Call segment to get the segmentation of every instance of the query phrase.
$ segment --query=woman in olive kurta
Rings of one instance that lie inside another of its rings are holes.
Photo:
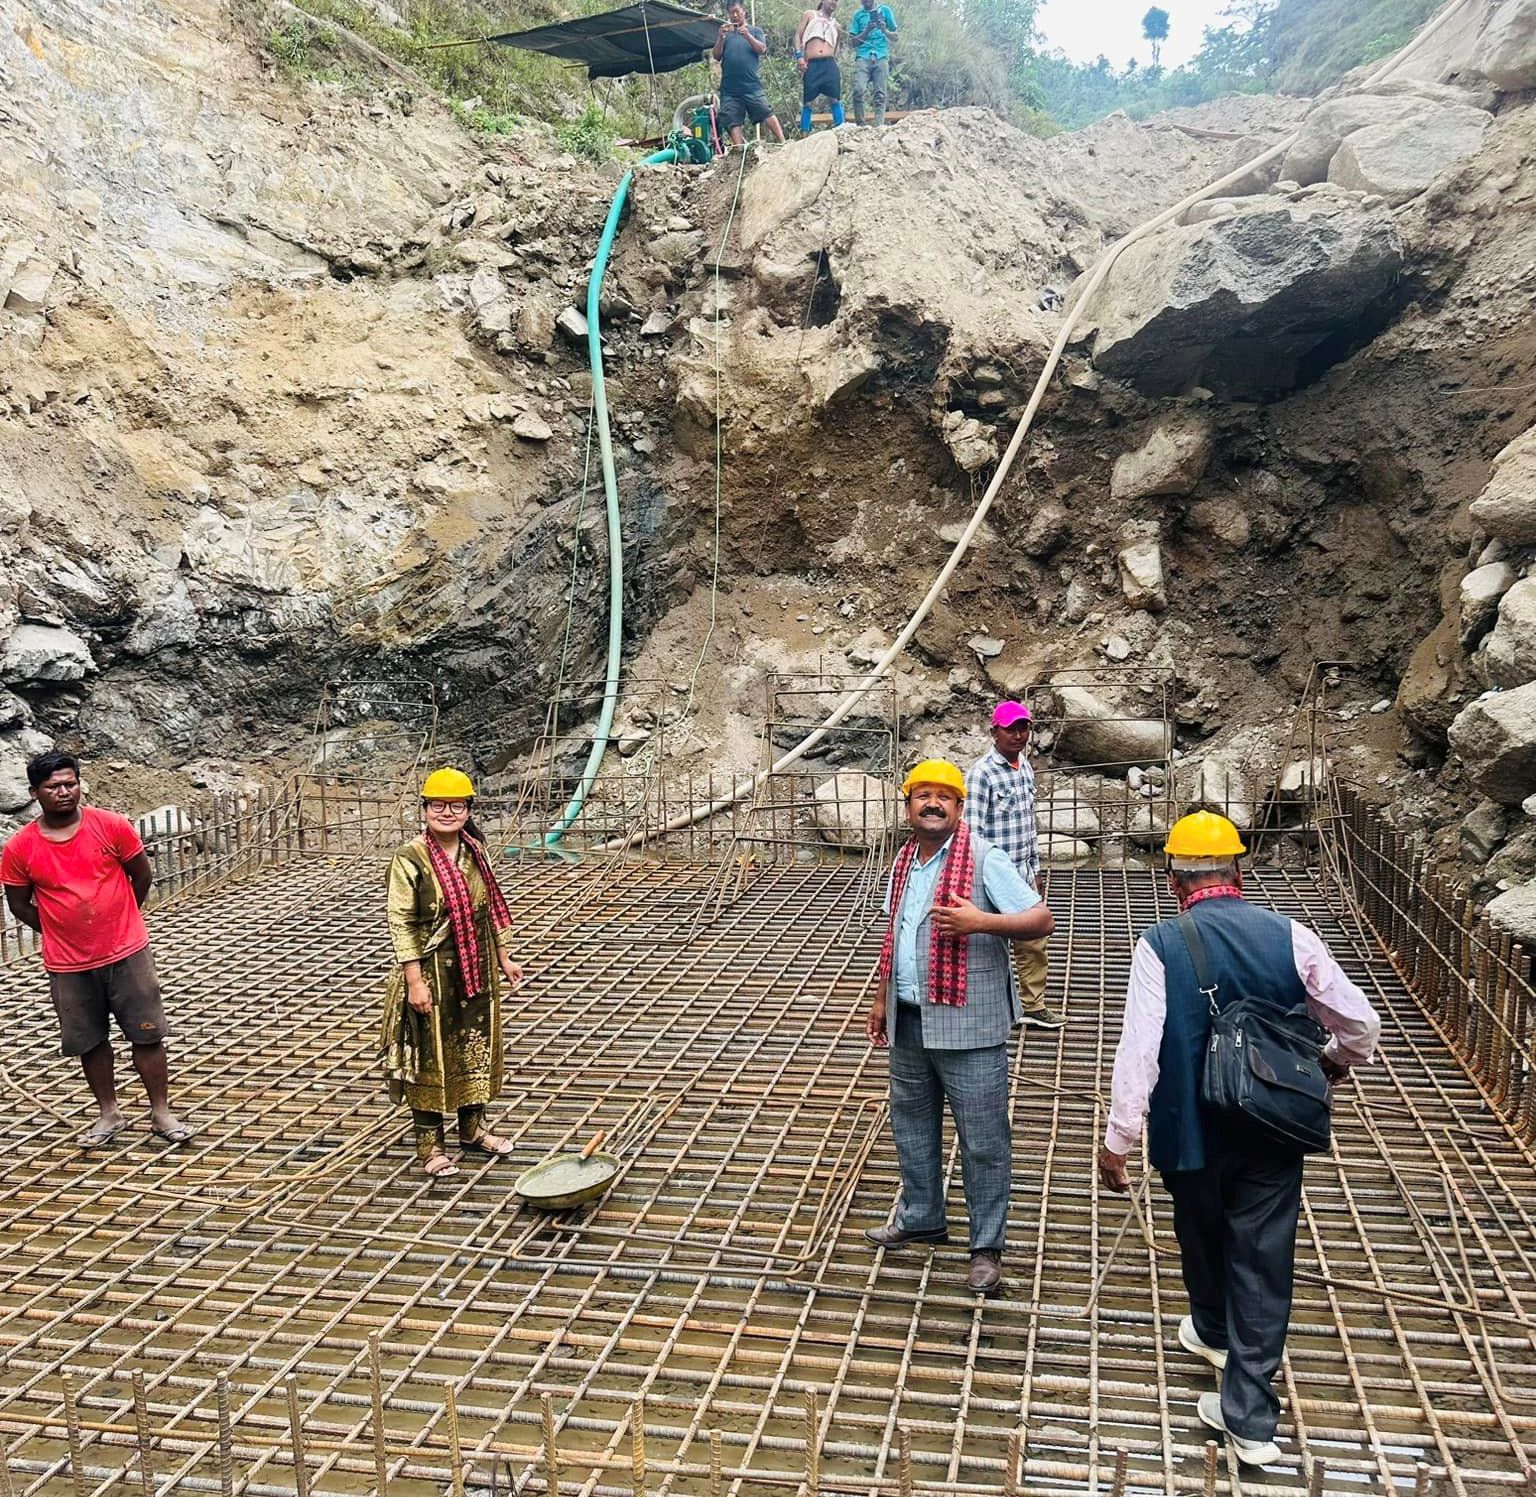
[[[387,984],[381,1040],[392,1099],[411,1108],[418,1157],[428,1175],[436,1177],[457,1172],[445,1149],[444,1115],[457,1113],[459,1146],[465,1155],[496,1158],[511,1152],[513,1145],[485,1127],[485,1108],[501,1091],[503,1072],[500,995],[502,982],[515,990],[524,974],[507,952],[510,918],[488,858],[470,820],[473,787],[467,776],[456,770],[436,770],[421,790],[426,832],[395,851],[388,873],[388,921],[396,962]]]

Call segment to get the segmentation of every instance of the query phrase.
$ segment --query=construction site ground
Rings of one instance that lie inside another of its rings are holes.
[[[1134,934],[1171,910],[1167,891],[1151,871],[1082,870],[1051,876],[1053,994],[1071,1018],[1060,1033],[1028,1031],[1014,1051],[1014,1178],[1004,1297],[968,1295],[958,1157],[950,1153],[952,1240],[946,1248],[875,1254],[861,1234],[888,1217],[899,1184],[886,1114],[885,1062],[863,1033],[877,938],[878,879],[867,863],[787,861],[736,886],[704,863],[509,862],[506,883],[529,981],[506,1005],[507,1084],[494,1121],[517,1142],[514,1159],[427,1182],[374,1063],[386,962],[382,854],[362,856],[307,856],[156,913],[151,933],[173,1016],[175,1100],[199,1132],[182,1150],[152,1140],[131,1072],[119,1077],[136,1122],[115,1147],[83,1156],[72,1144],[90,1118],[75,1062],[59,1057],[43,972],[32,957],[0,967],[9,1124],[0,1211],[0,1428],[11,1492],[98,1497],[117,1488],[235,1493],[532,1491],[597,1492],[1429,1492],[1529,1491],[1536,1452],[1536,1161],[1497,1115],[1356,915],[1315,869],[1256,874],[1257,897],[1318,927],[1385,1017],[1382,1054],[1339,1103],[1334,1152],[1309,1161],[1288,1354],[1281,1374],[1283,1462],[1243,1475],[1194,1413],[1214,1375],[1175,1340],[1185,1305],[1165,1194],[1145,1192],[1152,1246],[1127,1201],[1097,1189],[1095,1167]],[[603,1128],[626,1170],[601,1202],[551,1219],[520,1205],[510,1186],[520,1169]]]

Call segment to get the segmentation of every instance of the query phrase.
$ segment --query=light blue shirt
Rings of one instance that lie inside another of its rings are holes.
[[[884,59],[890,54],[886,32],[896,33],[898,29],[893,13],[888,5],[880,4],[873,8],[883,23],[885,30],[871,27],[871,12],[861,7],[852,17],[850,32],[856,43],[856,56],[861,58]]]
[[[917,1005],[924,1001],[919,982],[917,932],[930,907],[939,877],[952,845],[952,836],[926,863],[915,857],[909,870],[897,922],[892,973],[897,1002]],[[1012,914],[1025,912],[1041,903],[1039,896],[1025,882],[1006,853],[995,846],[989,850],[981,870],[982,883],[988,899],[999,913]],[[891,883],[889,879],[884,906],[887,915],[890,911]]]

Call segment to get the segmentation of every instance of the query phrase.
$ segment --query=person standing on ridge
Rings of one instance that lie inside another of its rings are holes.
[[[966,780],[957,766],[941,759],[916,764],[902,786],[912,836],[896,857],[886,896],[886,926],[874,999],[865,1025],[871,1045],[890,1050],[890,1115],[902,1181],[901,1198],[893,1221],[865,1232],[871,1243],[886,1249],[948,1241],[943,1175],[942,1112],[947,1100],[959,1136],[964,1190],[969,1217],[969,1290],[991,1295],[999,1290],[1011,1181],[1011,1135],[1008,1040],[1020,1017],[1008,942],[1047,936],[1053,927],[1051,913],[1020,877],[1008,855],[972,833],[962,816]]]
[[[79,1141],[84,1148],[106,1146],[128,1125],[117,1100],[109,1019],[114,1020],[131,1047],[134,1066],[149,1099],[152,1133],[170,1143],[185,1144],[194,1134],[168,1106],[167,1019],[141,907],[153,883],[153,869],[138,832],[127,818],[83,803],[78,759],[67,753],[48,750],[27,764],[28,783],[41,815],[7,841],[0,862],[0,875],[10,910],[19,921],[42,934],[42,957],[60,1030],[62,1054],[78,1058],[98,1108],[98,1119]]]
[[[721,64],[720,99],[717,120],[720,127],[728,131],[732,144],[743,145],[745,122],[765,125],[772,137],[782,143],[785,139],[783,130],[764,91],[760,75],[760,60],[767,50],[766,36],[762,28],[748,25],[745,6],[736,0],[727,7],[727,23],[722,25],[712,52],[713,58]]]
[[[1038,894],[1040,884],[1035,779],[1027,757],[1032,718],[1028,708],[1020,703],[1005,700],[995,707],[990,728],[994,748],[974,764],[966,775],[965,818],[972,829],[1006,853],[1028,886]],[[1043,939],[1013,942],[1012,954],[1021,997],[1023,1024],[1055,1029],[1065,1024],[1065,1014],[1046,1006],[1047,942]]]
[[[819,0],[815,9],[805,11],[794,38],[795,58],[802,77],[802,107],[800,117],[801,136],[810,134],[814,102],[821,97],[828,98],[834,129],[845,124],[845,115],[841,99],[841,75],[835,56],[839,40],[839,27],[835,17],[838,0]]]
[[[855,48],[853,95],[855,122],[860,126],[865,124],[865,99],[870,99],[874,115],[873,122],[876,127],[884,126],[890,66],[890,38],[899,31],[890,5],[871,0],[861,0],[860,8],[854,15],[849,29]]]
[[[1295,1245],[1305,1153],[1242,1113],[1210,1113],[1200,1094],[1203,1058],[1213,1035],[1211,1014],[1242,998],[1289,1013],[1301,1005],[1330,1036],[1321,1051],[1321,1072],[1335,1085],[1373,1056],[1381,1020],[1312,930],[1245,900],[1238,858],[1246,851],[1235,826],[1225,818],[1202,810],[1177,821],[1166,838],[1169,884],[1183,914],[1147,929],[1134,948],[1121,1037],[1114,1066],[1107,1133],[1099,1157],[1100,1183],[1116,1193],[1130,1190],[1126,1164],[1147,1120],[1148,1156],[1173,1200],[1173,1219],[1191,1311],[1178,1325],[1179,1345],[1221,1371],[1221,1391],[1201,1394],[1196,1411],[1205,1425],[1227,1434],[1242,1465],[1262,1467],[1280,1458],[1275,1436],[1280,1405],[1271,1383],[1283,1356],[1292,1300]]]

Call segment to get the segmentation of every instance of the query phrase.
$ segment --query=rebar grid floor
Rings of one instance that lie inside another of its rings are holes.
[[[403,1114],[387,1109],[372,1064],[386,951],[378,861],[309,862],[157,916],[151,928],[174,1019],[174,1097],[200,1133],[184,1151],[151,1142],[132,1073],[119,1078],[136,1127],[114,1148],[82,1157],[45,1107],[88,1121],[79,1074],[58,1055],[41,971],[29,964],[0,969],[12,1122],[0,1200],[0,1422],[16,1493],[96,1493],[136,1485],[132,1372],[142,1368],[154,1454],[151,1490],[294,1492],[286,1377],[297,1376],[311,1492],[375,1489],[368,1338],[379,1337],[391,1492],[441,1493],[451,1481],[445,1391],[452,1384],[470,1488],[546,1490],[542,1406],[552,1400],[563,1492],[631,1491],[631,1408],[642,1395],[649,1491],[706,1493],[712,1430],[731,1492],[806,1491],[807,1394],[813,1392],[821,1491],[898,1490],[898,1430],[908,1431],[918,1491],[1001,1490],[1011,1431],[1026,1430],[1027,1491],[1108,1491],[1118,1451],[1129,1453],[1129,1491],[1204,1491],[1207,1434],[1193,1408],[1213,1376],[1175,1341],[1185,1305],[1165,1195],[1151,1188],[1152,1251],[1121,1200],[1096,1190],[1094,1169],[1134,932],[1173,911],[1149,872],[1053,875],[1052,988],[1072,1020],[1060,1033],[1027,1032],[1014,1054],[1014,1185],[1004,1299],[967,1296],[958,1158],[950,1156],[953,1244],[877,1257],[860,1234],[887,1216],[898,1181],[885,1110],[885,1065],[862,1035],[877,936],[859,869],[809,865],[765,870],[713,920],[716,871],[687,865],[587,871],[558,864],[510,864],[505,880],[531,981],[506,1007],[508,1079],[495,1123],[518,1141],[516,1158],[430,1185],[417,1174]],[[1254,895],[1316,926],[1384,1013],[1384,1053],[1339,1111],[1335,1156],[1308,1162],[1279,1466],[1249,1478],[1221,1455],[1221,1491],[1412,1492],[1425,1464],[1459,1495],[1523,1489],[1536,1449],[1536,1172],[1380,957],[1309,872],[1256,876]],[[603,1126],[629,1167],[603,1202],[554,1220],[520,1208],[509,1187],[520,1167]],[[82,1448],[70,1467],[62,1374],[71,1374]],[[217,1375],[229,1384],[227,1456],[218,1453]]]

